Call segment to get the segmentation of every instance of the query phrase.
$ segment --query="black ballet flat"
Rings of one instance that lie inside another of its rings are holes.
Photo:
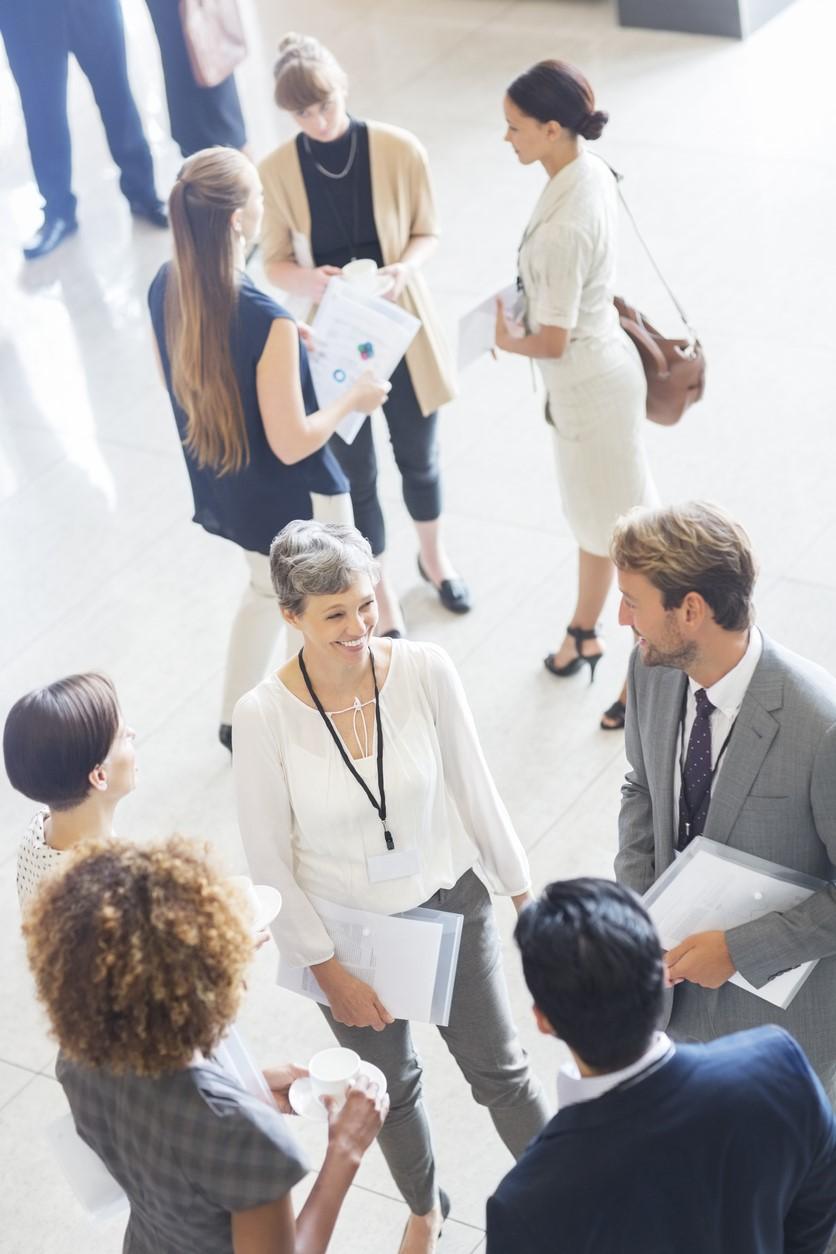
[[[445,579],[437,586],[425,571],[419,555],[417,562],[419,573],[425,581],[431,583],[437,592],[442,605],[450,612],[463,615],[472,609],[472,603],[469,589],[466,583],[460,579]]]
[[[232,754],[233,750],[232,741],[232,727],[228,724],[223,723],[219,726],[218,733],[218,738],[221,744]]]

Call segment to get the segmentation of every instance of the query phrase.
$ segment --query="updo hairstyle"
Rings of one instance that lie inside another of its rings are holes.
[[[299,113],[311,106],[324,103],[337,90],[347,91],[348,85],[347,75],[331,52],[314,37],[290,32],[281,39],[278,48],[278,57],[274,66],[274,99],[279,108],[292,113]]]
[[[567,63],[556,60],[545,60],[536,64],[516,78],[507,89],[507,95],[521,112],[543,124],[553,121],[587,140],[598,140],[609,119],[608,113],[595,109],[595,98],[590,84],[581,72]]]
[[[271,578],[281,609],[295,615],[303,614],[308,596],[336,595],[345,592],[359,575],[367,574],[374,586],[380,579],[380,568],[373,556],[369,543],[354,527],[334,523],[325,524],[312,520],[297,520],[288,523],[272,542],[270,553]]]

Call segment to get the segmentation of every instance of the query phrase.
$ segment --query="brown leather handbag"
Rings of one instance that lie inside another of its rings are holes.
[[[649,420],[662,425],[675,425],[691,405],[702,399],[704,393],[706,364],[702,346],[682,307],[661,272],[641,233],[621,190],[621,175],[610,166],[617,183],[619,197],[639,240],[678,313],[687,332],[686,338],[672,339],[661,334],[637,308],[618,296],[614,301],[622,328],[637,347],[647,379],[646,413]]]
[[[237,0],[180,0],[179,11],[187,51],[195,82],[202,87],[214,87],[224,81],[247,55],[247,45]]]

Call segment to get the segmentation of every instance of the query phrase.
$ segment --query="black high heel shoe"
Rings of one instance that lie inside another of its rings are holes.
[[[545,668],[552,674],[559,677],[568,677],[578,672],[585,665],[589,665],[590,675],[590,684],[594,679],[595,670],[604,653],[588,655],[581,652],[581,642],[598,639],[596,630],[576,627],[569,625],[566,633],[574,640],[576,649],[576,656],[563,666],[557,666],[554,662],[554,654],[548,654],[544,660]]]

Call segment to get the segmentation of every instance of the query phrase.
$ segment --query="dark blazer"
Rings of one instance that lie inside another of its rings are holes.
[[[836,863],[836,681],[827,672],[763,637],[763,650],[746,693],[713,791],[704,833],[707,838],[832,882]],[[836,1103],[836,887],[834,883],[783,914],[772,913],[728,931],[726,937],[734,967],[756,988],[780,971],[811,959],[821,960],[789,1006],[783,1010],[728,982],[714,991],[686,982],[675,988],[669,1029],[678,1038],[704,1040],[767,1023],[777,1023],[797,1038]],[[616,878],[642,895],[674,859],[674,780],[677,769],[678,725],[687,678],[679,669],[645,666],[635,650],[629,667],[626,751],[630,767],[622,791]]]
[[[674,1056],[651,1074],[587,1102],[565,1107],[549,1122],[487,1203],[487,1254],[823,1254],[836,1221],[836,1120],[821,1086],[797,1044],[781,1029],[767,1027],[726,1037],[706,1045],[679,1045]]]

